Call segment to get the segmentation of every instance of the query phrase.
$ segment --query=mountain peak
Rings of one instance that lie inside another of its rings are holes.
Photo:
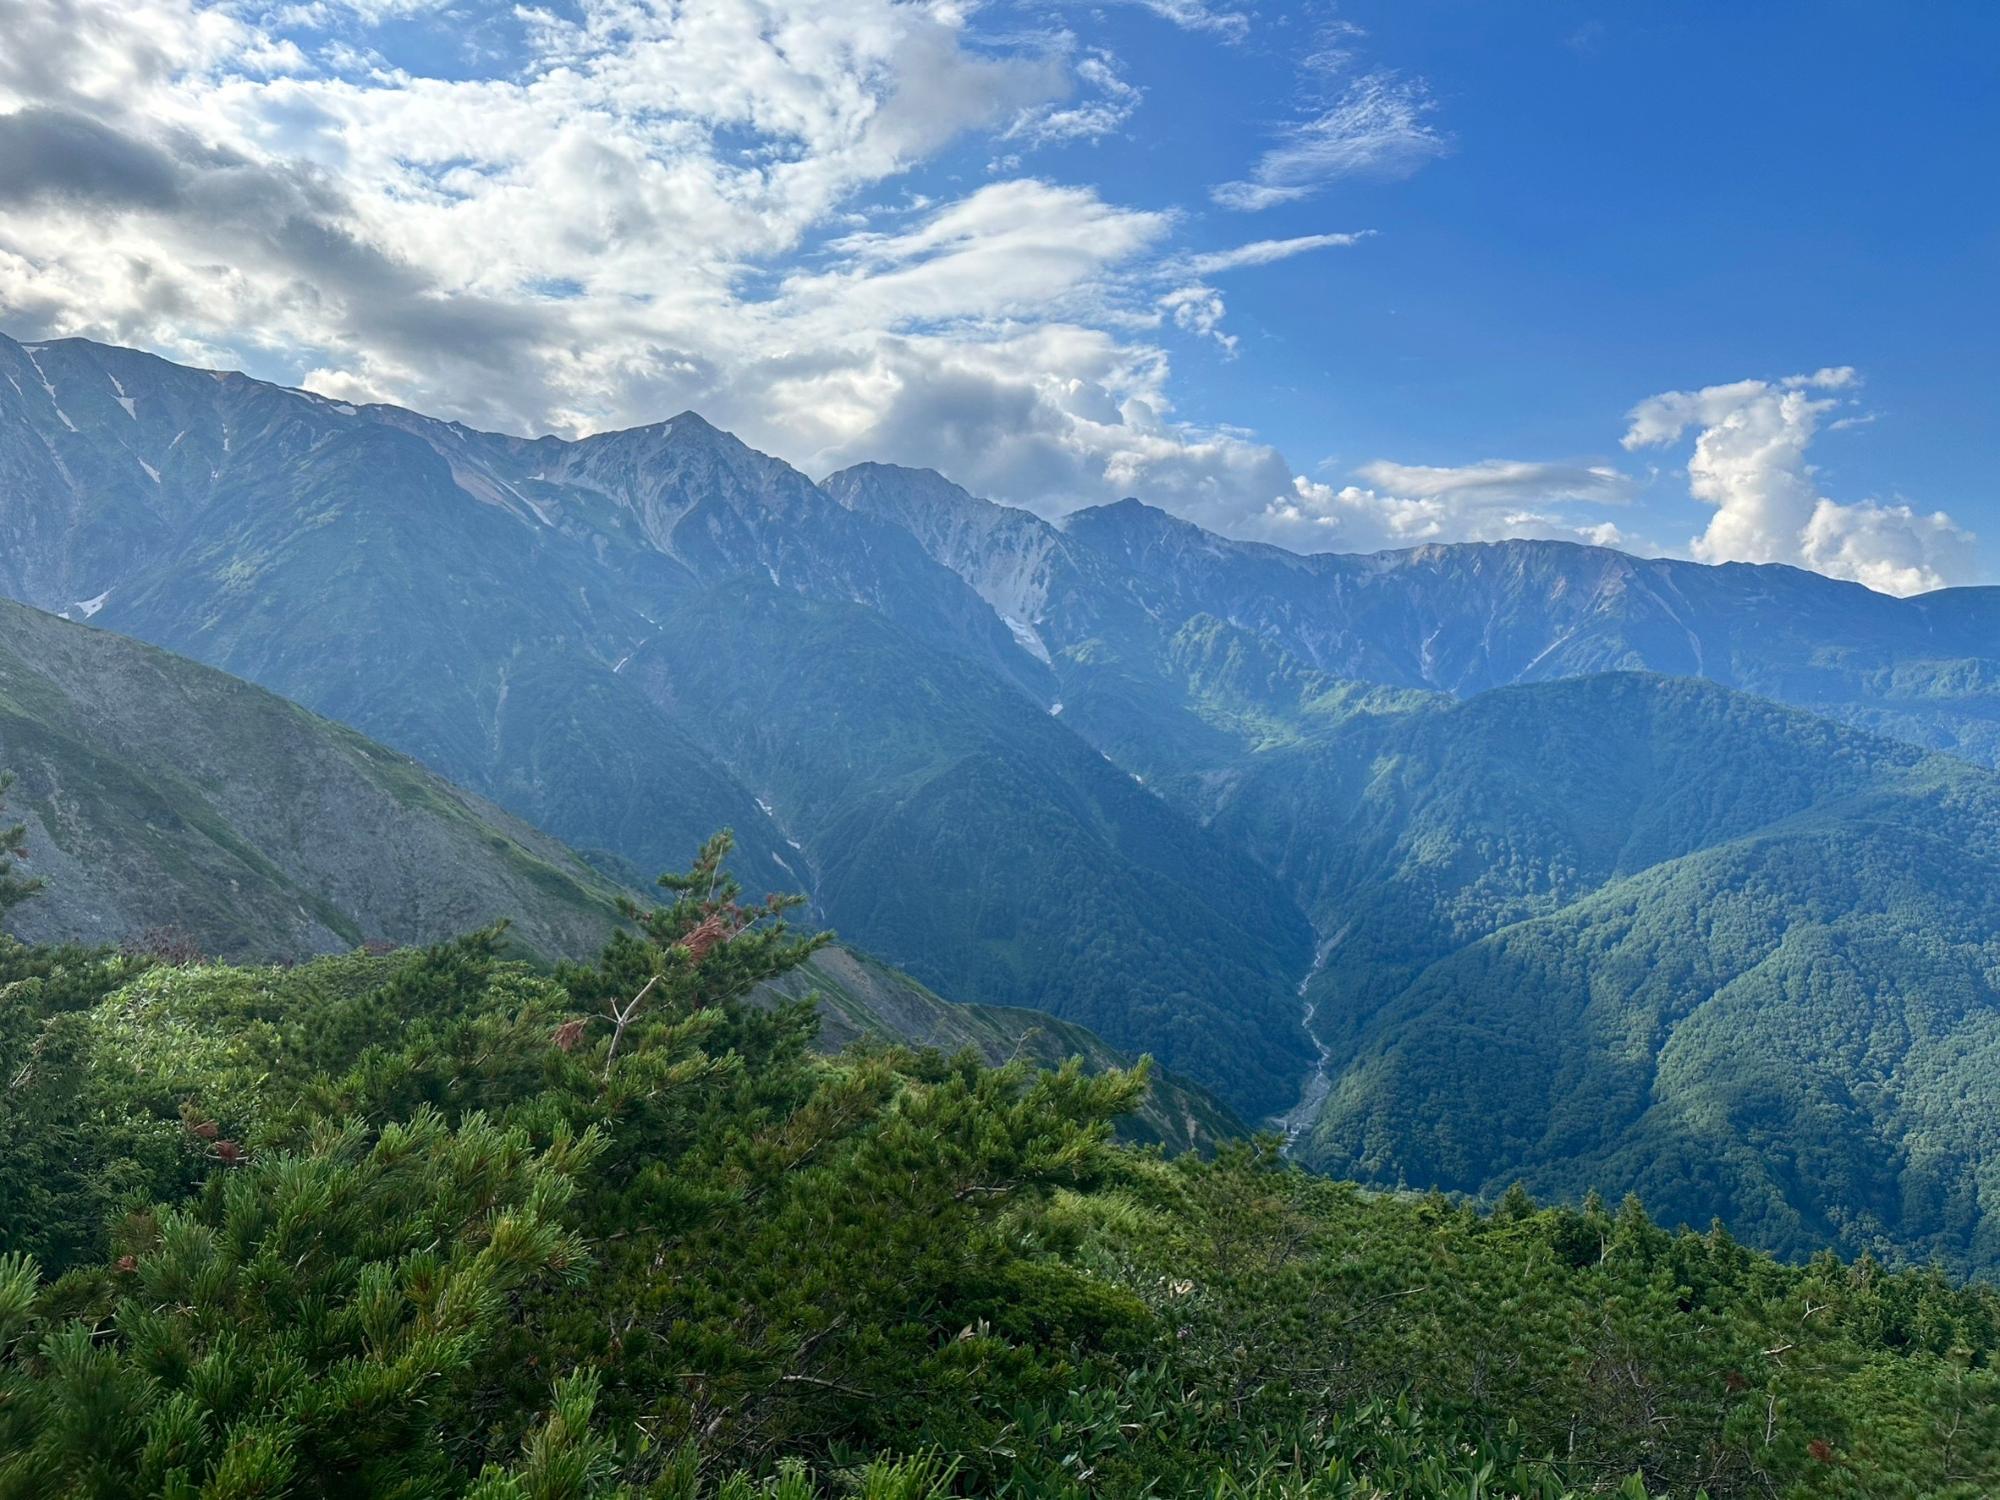
[[[1123,518],[1145,516],[1171,520],[1180,519],[1160,507],[1152,506],[1133,496],[1128,496],[1115,501],[1092,507],[1082,508],[1071,514],[1080,516],[1093,514]]]
[[[909,466],[869,460],[855,464],[826,477],[831,479],[846,475],[879,479],[899,479],[905,482],[915,482],[927,484],[940,484],[963,493],[969,493],[934,468]]]
[[[1246,545],[1229,540],[1167,510],[1128,497],[1118,501],[1071,512],[1056,523],[1063,534],[1090,546],[1121,551],[1165,546],[1177,552],[1202,551],[1220,553]]]
[[[1003,509],[965,489],[935,469],[871,462],[857,464],[828,475],[820,481],[820,487],[850,509],[860,509],[865,498],[876,509],[891,500],[900,507],[923,506],[962,511],[972,509]]]
[[[688,443],[727,443],[743,446],[733,433],[719,427],[691,408],[670,417],[629,427],[607,428],[570,441],[575,446],[650,438]]]
[[[1113,527],[1123,530],[1147,529],[1158,532],[1179,531],[1200,532],[1200,527],[1162,508],[1150,505],[1134,497],[1126,497],[1116,501],[1078,509],[1064,516],[1057,524],[1065,531]]]
[[[1003,550],[1039,554],[1056,544],[1057,529],[1033,511],[980,497],[935,470],[865,462],[827,476],[819,487],[844,507],[888,520],[912,533],[939,559],[959,572],[968,559],[957,555],[971,537],[984,538],[977,546],[984,549],[1003,536],[1011,539]]]

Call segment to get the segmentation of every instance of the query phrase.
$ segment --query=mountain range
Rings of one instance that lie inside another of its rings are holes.
[[[933,472],[869,464],[828,477],[823,487],[854,508],[905,527],[1054,661],[1067,715],[1121,714],[1142,690],[1167,723],[1188,707],[1168,651],[1178,628],[1197,615],[1223,619],[1308,668],[1336,678],[1466,696],[1503,686],[1624,669],[1697,677],[1990,765],[2000,764],[2000,587],[1956,588],[1902,600],[1793,567],[1636,558],[1607,548],[1534,540],[1425,546],[1370,555],[1312,554],[1223,538],[1135,499],[1078,512],[1057,523],[978,499]],[[1177,745],[1200,742],[1202,727],[1189,723]],[[1108,738],[1129,732],[1110,722],[1095,731]]]
[[[43,890],[8,914],[15,936],[28,943],[120,944],[173,958],[286,963],[323,953],[437,943],[505,919],[509,946],[531,961],[591,960],[620,925],[620,887],[548,837],[403,756],[250,684],[127,638],[0,599],[0,763],[14,775],[4,810],[25,826],[25,847]],[[877,960],[834,944],[752,995],[767,1007],[811,998],[821,1011],[820,1045],[830,1051],[861,1043],[975,1052],[993,1065],[1023,1055],[1052,1066],[1076,1056],[1096,1071],[1134,1061],[1083,1028],[1034,1011],[953,1003]],[[1243,1131],[1228,1109],[1200,1088],[1157,1069],[1126,1133],[1180,1150],[1207,1149]]]
[[[676,867],[712,828],[734,828],[746,881],[811,890],[822,914],[850,938],[955,998],[1042,1009],[1151,1050],[1257,1115],[1281,1103],[1310,1054],[1291,993],[1311,937],[1272,881],[1049,719],[1039,695],[1048,672],[971,588],[902,530],[840,505],[803,476],[692,417],[575,443],[486,435],[391,408],[359,408],[80,341],[0,346],[1,592],[146,640],[232,673],[363,731],[582,850],[641,873]],[[778,682],[800,690],[786,714],[733,738],[733,704]],[[808,697],[823,662],[868,663],[874,687]],[[912,912],[956,914],[965,943],[910,943]],[[1161,909],[1171,912],[1198,967],[1142,941]],[[962,860],[961,850],[1013,850],[1028,829],[1041,867]],[[778,611],[810,609],[815,643],[798,652]],[[928,836],[943,848],[922,876],[906,861]],[[845,741],[800,759],[795,748],[825,731]],[[878,832],[865,850],[838,835],[857,826]],[[726,650],[739,653],[733,674],[710,670]]]
[[[1822,1242],[1979,1268],[2000,1264],[2000,1127],[1987,1034],[2000,997],[1995,851],[2000,786],[2000,589],[1952,589],[1903,601],[1787,567],[1703,566],[1544,541],[1309,556],[1217,536],[1133,499],[1051,520],[975,497],[931,472],[865,465],[814,481],[692,416],[574,442],[485,434],[387,406],[357,406],[78,340],[0,347],[0,592],[207,662],[356,728],[583,852],[594,876],[622,884],[681,862],[704,832],[734,826],[746,880],[805,891],[843,935],[954,1000],[1049,1011],[1209,1085],[1246,1118],[1285,1116],[1298,1155],[1364,1181],[1492,1194],[1517,1177],[1555,1194],[1637,1189],[1669,1216],[1726,1215],[1742,1234],[1791,1253]]]
[[[1824,1245],[1982,1266],[2000,1261],[1999,1163],[2000,779],[1985,769],[1694,680],[1615,673],[1411,704],[1400,712],[1357,715],[1315,739],[1263,755],[1239,776],[1205,783],[1216,824],[1281,873],[1327,934],[1309,994],[1328,1059],[1324,1098],[1296,1144],[1302,1158],[1373,1180],[1497,1195],[1516,1179],[1550,1196],[1634,1190],[1667,1222],[1724,1219],[1736,1233],[1791,1254]]]

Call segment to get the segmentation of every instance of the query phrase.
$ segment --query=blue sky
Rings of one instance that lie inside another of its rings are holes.
[[[1248,0],[555,0],[541,7],[406,0],[9,0],[20,42],[1,63],[0,326],[27,336],[77,332],[503,428],[584,431],[696,409],[815,473],[864,457],[936,465],[980,492],[1054,513],[1132,492],[1233,534],[1339,550],[1531,533],[1700,557],[1794,562],[1901,592],[1994,578],[2000,542],[2000,196],[1993,187],[2000,109],[1983,77],[2000,47],[2000,5],[1811,3],[1632,5],[1414,0],[1279,5]]]

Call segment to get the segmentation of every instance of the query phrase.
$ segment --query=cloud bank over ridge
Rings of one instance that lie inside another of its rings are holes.
[[[1623,513],[1642,481],[1603,461],[1368,462],[1327,482],[1221,412],[1186,412],[1175,364],[1243,356],[1228,310],[1231,281],[1288,260],[1382,253],[1369,225],[1332,222],[1310,233],[1214,238],[1276,204],[1314,203],[1343,178],[1404,178],[1452,149],[1427,84],[1371,65],[1358,31],[1327,21],[1301,59],[1292,116],[1245,145],[1239,176],[1182,205],[1128,203],[1038,157],[1141,128],[1148,95],[1113,51],[1061,25],[1090,7],[991,0],[567,0],[563,5],[445,4],[436,0],[12,0],[0,72],[0,323],[27,338],[82,334],[294,382],[342,400],[389,400],[499,430],[576,433],[644,423],[689,407],[814,473],[866,458],[938,467],[977,492],[1052,513],[1134,494],[1222,531],[1312,548],[1364,549],[1429,541],[1538,534],[1649,548]],[[1693,497],[1718,507],[1696,556],[1770,556],[1901,591],[1963,576],[1970,539],[1947,519],[1895,502],[1839,505],[1813,494],[1803,456],[1833,387],[1750,382],[1658,397],[1634,410],[1627,448],[1657,448],[1697,430]],[[1134,17],[1226,49],[1245,45],[1267,13],[1211,0],[1118,0]],[[1745,422],[1780,434],[1762,459],[1731,446]]]

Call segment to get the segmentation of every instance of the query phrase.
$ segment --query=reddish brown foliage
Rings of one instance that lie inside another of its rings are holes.
[[[682,940],[682,944],[698,963],[719,943],[727,939],[731,934],[729,925],[723,913],[715,912],[709,915]]]

